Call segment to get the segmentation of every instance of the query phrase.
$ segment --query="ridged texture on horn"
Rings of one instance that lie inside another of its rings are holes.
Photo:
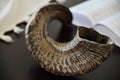
[[[69,10],[65,7],[61,5],[57,4],[52,4],[54,5],[50,5],[43,7],[45,8],[40,9],[33,20],[29,26],[29,29],[26,35],[27,43],[28,43],[28,47],[31,52],[33,57],[37,60],[41,67],[52,73],[59,75],[70,76],[83,74],[91,71],[98,67],[108,56],[110,53],[113,47],[113,45],[107,44],[102,44],[87,40],[83,39],[83,40],[78,41],[78,37],[79,37],[77,33],[79,32],[79,28],[78,27],[78,32],[76,32],[76,36],[75,37],[72,41],[64,43],[59,43],[51,39],[48,35],[47,27],[49,22],[54,19],[60,19],[65,25],[70,24],[71,24],[72,18],[72,16]],[[64,47],[68,48],[65,46],[68,45],[69,45],[70,48],[65,50],[63,50]],[[73,44],[70,43],[73,42]],[[74,47],[71,47],[72,46]]]

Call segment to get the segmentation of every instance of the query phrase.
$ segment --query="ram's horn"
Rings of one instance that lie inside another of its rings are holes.
[[[66,76],[79,75],[90,72],[91,71],[95,69],[101,64],[102,64],[111,52],[113,48],[114,44],[108,43],[109,39],[108,37],[101,35],[92,29],[81,27],[76,28],[76,32],[73,39],[71,41],[62,43],[56,41],[51,38],[48,33],[48,25],[52,20],[57,19],[61,21],[65,27],[69,25],[72,25],[72,15],[68,8],[58,4],[52,4],[51,2],[51,4],[44,7],[37,12],[37,13],[29,23],[26,28],[26,38],[28,46],[29,49],[33,56],[35,60],[37,60],[41,67],[48,71],[57,75],[62,75]]]

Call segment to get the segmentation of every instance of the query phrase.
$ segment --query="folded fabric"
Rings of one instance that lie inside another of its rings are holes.
[[[96,30],[102,34],[103,34],[109,37],[113,40],[116,45],[120,47],[120,34],[119,36],[120,32],[120,0],[104,0],[106,1],[98,0],[90,0],[86,1],[70,8],[71,11],[73,15],[73,24],[75,24],[79,26],[83,26],[95,29]]]

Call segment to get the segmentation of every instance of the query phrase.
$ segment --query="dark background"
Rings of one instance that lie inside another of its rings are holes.
[[[27,48],[25,44],[26,44],[25,42],[24,33],[23,33],[20,35],[13,34],[13,32],[8,32],[10,33],[5,33],[11,35],[15,41],[13,43],[9,44],[5,43],[2,41],[0,41],[0,80],[120,80],[120,48],[116,47],[109,57],[100,67],[93,71],[87,74],[79,76],[71,77],[69,77],[57,76],[45,71],[45,70],[40,67],[36,61],[32,58],[30,53]],[[78,3],[82,1],[80,0],[69,0],[71,1],[64,4],[68,6],[68,7]],[[55,29],[51,29],[53,30],[53,34],[55,34],[54,31],[56,31]],[[23,29],[24,24],[20,25]]]

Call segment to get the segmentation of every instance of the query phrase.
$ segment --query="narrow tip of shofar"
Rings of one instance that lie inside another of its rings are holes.
[[[108,39],[107,44],[114,44],[114,43],[109,37],[109,41]]]
[[[110,38],[108,42],[109,43],[115,43],[116,45],[116,46],[120,47],[120,39],[119,35],[115,34],[115,32],[111,30],[106,26],[100,25],[96,25],[98,26],[94,28],[95,30],[101,34],[108,36]]]

